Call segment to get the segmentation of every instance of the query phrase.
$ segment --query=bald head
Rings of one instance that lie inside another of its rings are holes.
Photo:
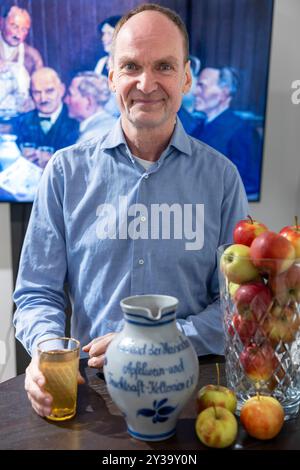
[[[16,6],[12,6],[9,11],[3,22],[2,33],[3,38],[5,42],[9,45],[13,47],[17,47],[20,43],[24,42],[28,34],[31,24],[31,18],[27,10],[20,8]]]
[[[138,15],[139,17],[142,13],[150,22],[152,17],[155,22],[155,19],[159,18],[158,14],[163,17],[170,22],[176,27],[182,38],[184,54],[184,62],[187,62],[189,58],[189,40],[187,31],[185,25],[182,20],[180,16],[174,11],[170,9],[157,4],[149,3],[145,3],[133,9],[126,14],[121,19],[117,24],[113,35],[111,53],[114,57],[115,48],[117,40],[119,33],[129,21]],[[166,31],[162,30],[161,33],[165,41],[170,39],[167,34]],[[146,14],[150,12],[150,15]]]
[[[62,103],[62,101],[65,91],[65,87],[55,70],[48,67],[42,67],[33,73],[31,77],[31,93],[37,109],[44,114],[49,115],[55,112]]]

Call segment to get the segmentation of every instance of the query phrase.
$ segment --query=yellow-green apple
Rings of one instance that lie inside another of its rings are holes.
[[[231,298],[234,298],[235,293],[240,286],[241,285],[236,283],[230,282],[229,281],[228,290]]]
[[[240,355],[240,362],[244,369],[245,374],[253,381],[265,381],[269,380],[272,375],[279,364],[273,349],[271,345],[267,340],[263,344],[259,345],[255,343],[252,343],[244,347],[244,348]]]
[[[235,330],[238,335],[241,341],[244,345],[246,345],[251,342],[253,342],[253,339],[256,333],[260,328],[258,322],[254,318],[252,314],[248,314],[244,316],[237,314],[239,313],[234,313],[232,317],[232,322],[228,329],[230,335],[233,336]]]
[[[280,305],[286,305],[291,302],[300,302],[300,265],[294,263],[288,270],[277,276],[270,277],[269,281],[269,285],[272,291],[274,296]]]
[[[254,239],[250,248],[250,256],[253,263],[260,271],[273,275],[279,274],[289,269],[295,260],[295,250],[291,242],[284,237],[274,232],[266,231]]]
[[[234,300],[237,310],[240,315],[244,316],[252,314],[255,320],[260,321],[264,317],[271,305],[272,301],[272,293],[268,286],[260,282],[250,282],[241,285],[236,291],[234,296]]]
[[[232,445],[237,437],[238,427],[237,421],[232,412],[225,408],[217,406],[218,407],[209,407],[202,411],[197,417],[195,427],[196,433],[200,441],[208,447],[219,448],[224,448]]]
[[[258,395],[250,398],[244,404],[241,409],[240,416],[240,420],[248,434],[255,438],[263,440],[271,439],[279,433],[284,423],[284,411],[278,400],[269,396]]]
[[[220,263],[220,267],[229,281],[234,283],[239,284],[250,281],[254,279],[259,275],[258,271],[253,264],[250,259],[249,247],[241,244],[234,244],[226,248],[221,257]]]
[[[233,234],[234,243],[239,244],[250,246],[255,238],[262,233],[269,229],[263,224],[255,220],[254,220],[248,215],[248,219],[240,220],[236,225],[234,229]]]
[[[273,346],[275,346],[281,341],[285,343],[290,343],[295,340],[296,334],[299,329],[300,324],[299,319],[299,315],[296,307],[290,306],[286,305],[286,306],[280,308],[276,308],[272,309],[262,324],[261,328],[264,333],[268,338]]]
[[[209,384],[201,388],[198,393],[196,401],[197,405],[197,411],[198,413],[211,406],[218,406],[226,408],[233,413],[235,412],[237,403],[237,399],[235,393],[231,390],[224,386],[218,385]]]
[[[298,224],[298,220],[296,216],[295,219],[295,225],[291,226],[287,226],[282,229],[279,233],[286,238],[291,242],[295,249],[295,256],[300,259],[300,227]]]

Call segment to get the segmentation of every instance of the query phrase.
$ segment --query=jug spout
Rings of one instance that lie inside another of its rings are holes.
[[[162,315],[172,312],[175,312],[178,304],[178,299],[174,297],[165,295],[134,295],[136,296],[131,296],[124,299],[120,302],[121,307],[124,313],[135,314],[154,321],[162,319]]]

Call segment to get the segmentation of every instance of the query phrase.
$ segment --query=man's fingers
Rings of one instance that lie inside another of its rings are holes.
[[[37,414],[42,417],[49,416],[51,413],[51,408],[46,408],[34,402],[31,402],[32,406],[32,407]]]
[[[34,358],[29,365],[26,370],[26,376],[27,378],[32,380],[38,384],[41,387],[45,385],[45,378],[38,366],[38,358]]]
[[[95,338],[88,343],[88,344],[83,346],[82,349],[85,352],[89,352],[90,349],[93,344],[99,341],[101,341],[102,337],[98,337],[96,338]]]
[[[109,333],[101,338],[101,340],[94,343],[91,347],[89,351],[89,353],[90,357],[94,357],[99,356],[105,353],[108,346],[112,340],[115,335],[115,333]]]
[[[51,406],[53,400],[50,394],[46,393],[41,389],[34,383],[32,383],[30,387],[27,391],[29,395],[34,402],[38,402],[41,405],[47,406]]]
[[[102,368],[104,364],[104,360],[105,356],[103,355],[100,356],[91,358],[88,362],[88,366],[94,368],[98,368],[98,369]]]
[[[85,352],[89,352],[89,350],[92,344],[92,342],[91,342],[86,345],[82,347],[82,350]]]

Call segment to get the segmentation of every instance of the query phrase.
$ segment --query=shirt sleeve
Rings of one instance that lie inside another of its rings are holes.
[[[55,336],[64,336],[65,330],[65,318],[66,296],[64,292],[64,286],[67,270],[64,223],[62,206],[63,196],[63,173],[59,163],[59,155],[55,154],[48,164],[43,175],[37,192],[22,250],[14,298],[17,308],[14,317],[14,325],[16,329],[16,336],[31,355],[40,340]]]
[[[211,300],[205,309],[196,314],[190,315],[183,319],[178,319],[177,324],[179,328],[190,339],[196,350],[198,356],[209,354],[216,354],[220,355],[224,354],[224,341],[223,318],[223,313],[220,306],[217,259],[217,254],[216,252],[215,264],[215,268],[208,287],[208,296]],[[235,167],[231,164],[227,169],[225,176],[223,202],[222,200],[221,219],[220,236],[218,246],[228,243],[232,243],[233,230],[236,222],[246,217],[248,213],[248,203],[244,187],[240,177]]]

